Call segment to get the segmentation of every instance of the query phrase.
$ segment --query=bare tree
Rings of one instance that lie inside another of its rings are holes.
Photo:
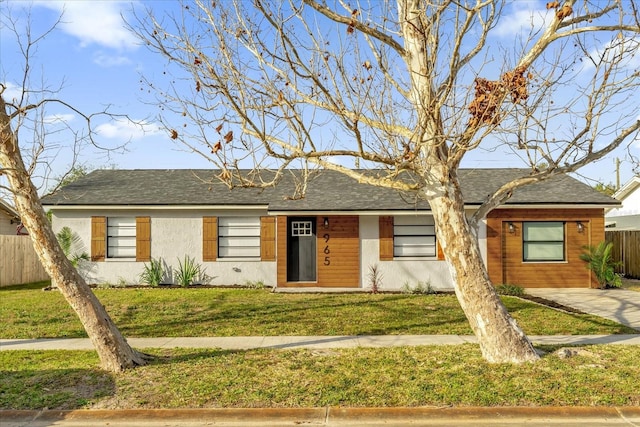
[[[483,356],[491,362],[521,362],[539,359],[531,344],[507,312],[490,281],[479,250],[477,226],[491,210],[505,202],[517,188],[575,170],[598,159],[638,136],[638,69],[638,9],[632,0],[550,2],[530,20],[545,18],[545,24],[504,45],[495,34],[504,23],[504,2],[491,0],[410,0],[357,2],[308,0],[295,1],[265,0],[222,2],[198,1],[184,3],[179,14],[156,17],[151,10],[130,26],[149,47],[167,58],[166,74],[172,79],[167,90],[155,79],[145,81],[156,90],[162,120],[173,139],[180,141],[222,169],[219,178],[232,185],[273,185],[278,181],[256,181],[257,174],[240,176],[240,169],[250,163],[256,169],[268,167],[280,172],[294,164],[339,171],[362,183],[411,192],[430,203],[440,242],[455,282],[456,295],[480,343]],[[531,167],[531,172],[502,186],[487,198],[471,218],[467,218],[457,173],[462,160],[471,150],[513,152]],[[355,169],[353,165],[377,170],[373,173]],[[547,167],[541,170],[534,165],[545,162]]]
[[[17,36],[24,58],[24,72],[20,97],[5,100],[6,84],[0,84],[0,175],[5,176],[9,186],[3,189],[9,191],[24,225],[28,231],[38,257],[52,281],[53,286],[57,287],[79,317],[100,358],[102,369],[114,372],[144,364],[147,357],[131,348],[113,322],[103,306],[65,255],[58,242],[41,204],[37,189],[31,178],[38,170],[38,165],[47,162],[47,136],[51,136],[47,131],[45,120],[45,107],[56,103],[84,119],[89,135],[76,134],[73,152],[76,153],[81,141],[91,137],[90,133],[92,116],[83,113],[56,97],[56,92],[33,88],[29,79],[30,62],[34,46],[55,28],[56,24],[40,36],[32,37],[30,30],[26,30],[24,44],[20,39],[18,30],[10,16],[3,14],[3,24]],[[27,153],[27,165],[22,153]]]

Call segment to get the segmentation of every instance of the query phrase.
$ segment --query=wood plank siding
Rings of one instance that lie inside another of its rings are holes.
[[[287,282],[287,216],[277,216],[277,237],[276,241],[277,261],[277,286],[285,287],[360,287],[360,255],[359,216],[328,216],[329,228],[324,228],[324,216],[315,217],[316,222],[317,256],[317,282]]]
[[[487,266],[490,277],[494,284],[511,284],[532,288],[597,287],[597,282],[584,262],[579,257],[585,245],[595,245],[604,239],[604,220],[603,209],[496,209],[487,216]],[[556,262],[523,262],[523,249],[522,224],[528,221],[557,221],[564,222],[565,240],[565,260]],[[585,227],[581,233],[578,229],[578,221]],[[509,232],[509,222],[515,227],[514,232]]]

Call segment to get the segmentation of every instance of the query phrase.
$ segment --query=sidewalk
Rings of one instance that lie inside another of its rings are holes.
[[[323,349],[370,347],[418,346],[425,345],[457,345],[467,343],[477,343],[477,339],[473,336],[451,335],[381,335],[379,336],[276,336],[242,337],[175,337],[153,338],[128,338],[127,340],[134,348],[218,348],[232,350],[241,350],[267,348],[274,349],[294,349],[298,348]],[[0,351],[7,350],[94,350],[89,338],[54,338],[52,339],[0,339]],[[625,345],[640,345],[640,334],[635,335],[568,335],[546,336],[529,336],[535,345],[564,345],[620,344]]]

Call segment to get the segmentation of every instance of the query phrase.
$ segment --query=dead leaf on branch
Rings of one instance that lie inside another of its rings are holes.
[[[355,8],[352,12],[351,16],[351,20],[347,28],[347,34],[353,34],[355,30],[356,20],[356,19],[359,14],[359,10]]]
[[[371,70],[372,66],[370,62],[370,60],[369,62],[368,60],[363,63],[363,67],[367,70]]]
[[[559,3],[558,1],[554,1],[552,2],[548,2],[546,5],[546,9],[548,10],[553,8],[554,9],[558,8],[559,7]]]
[[[173,130],[172,128],[170,136],[172,140],[173,138],[174,140],[178,138],[178,133],[174,128]]]
[[[225,143],[228,143],[232,141],[233,139],[233,133],[234,132],[230,131],[224,136]]]
[[[217,133],[221,133],[220,132],[223,126],[223,124],[219,124],[221,125],[218,125],[215,129]]]
[[[197,55],[194,60],[194,65],[196,65],[196,66],[201,64],[202,62],[201,60]]]
[[[567,17],[571,15],[573,12],[572,7],[568,4],[564,4],[561,9],[556,11],[556,15],[557,19],[562,20]]]
[[[201,84],[200,81],[196,81],[196,91],[199,92],[200,92],[201,88]]]
[[[222,148],[221,142],[219,140],[213,147],[211,153],[214,154],[221,150]]]
[[[533,76],[531,72],[525,77],[526,68],[519,67],[512,71],[505,72],[498,81],[492,81],[484,78],[478,77],[474,80],[475,86],[475,95],[468,108],[471,114],[470,125],[475,126],[481,124],[498,124],[502,119],[499,109],[508,93],[511,95],[511,100],[515,105],[528,99],[527,77]]]

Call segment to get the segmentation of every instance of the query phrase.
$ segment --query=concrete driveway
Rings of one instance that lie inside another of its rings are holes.
[[[560,304],[577,309],[584,312],[606,318],[631,327],[640,331],[640,292],[620,289],[579,289],[567,288],[563,289],[551,288],[528,288],[524,291],[530,295],[554,301]]]

